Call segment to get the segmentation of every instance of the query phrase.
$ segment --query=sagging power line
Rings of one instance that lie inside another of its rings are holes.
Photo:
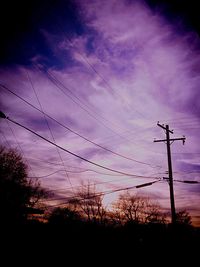
[[[12,119],[11,119],[4,114],[4,113],[0,111],[0,118],[6,119],[26,130],[37,136],[43,140],[64,151],[69,154],[73,155],[73,156],[91,164],[109,171],[114,172],[116,173],[125,175],[135,177],[142,177],[144,176],[129,174],[131,173],[126,173],[121,171],[110,168],[97,163],[87,159],[72,152],[58,145],[51,141],[39,134],[29,128],[25,126],[20,123],[17,122]]]
[[[146,165],[152,168],[161,168],[161,166],[153,166],[149,163],[141,161],[135,159],[121,154],[103,146],[89,139],[81,134],[80,134],[62,123],[57,120],[43,111],[43,108],[42,110],[38,108],[31,103],[8,88],[7,86],[0,84],[0,86],[4,89],[17,97],[30,106],[36,110],[52,120],[62,127],[76,135],[88,142],[104,150],[122,158],[141,164]]]

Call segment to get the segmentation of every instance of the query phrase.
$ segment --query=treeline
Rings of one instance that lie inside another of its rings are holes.
[[[150,199],[144,196],[136,195],[126,192],[120,195],[113,205],[111,209],[106,208],[103,202],[103,196],[96,191],[95,186],[90,184],[82,186],[80,190],[76,191],[72,197],[68,198],[63,206],[54,207],[43,203],[48,203],[49,198],[54,199],[53,195],[50,196],[40,185],[37,181],[33,181],[27,178],[27,167],[22,158],[16,151],[7,149],[0,147],[0,204],[1,214],[0,223],[1,239],[5,251],[14,251],[19,248],[24,253],[30,254],[30,257],[37,256],[43,252],[47,247],[51,252],[48,257],[52,256],[56,249],[64,255],[70,256],[74,252],[78,251],[80,252],[84,251],[90,259],[91,250],[97,257],[103,252],[110,256],[110,251],[114,251],[113,257],[117,257],[122,251],[126,254],[137,256],[137,251],[150,250],[153,248],[157,250],[164,250],[169,247],[173,247],[175,251],[180,247],[184,252],[185,248],[195,250],[200,239],[200,230],[191,226],[191,219],[188,213],[184,211],[177,213],[177,225],[170,225],[167,220],[167,215],[163,213],[161,207]],[[73,257],[74,262],[76,258]]]
[[[146,224],[155,223],[164,224],[166,221],[166,214],[162,213],[159,205],[154,203],[146,197],[138,195],[134,195],[127,192],[119,196],[118,200],[113,203],[112,209],[108,209],[104,206],[103,201],[103,196],[97,193],[94,186],[90,185],[82,186],[81,190],[75,193],[75,197],[71,197],[71,198],[67,200],[63,207],[59,207],[55,208],[46,214],[45,218],[49,223],[53,224],[70,223],[70,221],[79,221],[102,225],[122,226],[128,224]]]
[[[37,222],[38,214],[42,213],[40,222],[52,224],[74,224],[79,222],[100,225],[117,227],[126,225],[141,224],[165,224],[167,216],[162,211],[161,207],[145,196],[136,195],[132,194],[127,191],[119,196],[118,200],[114,202],[111,209],[107,209],[103,203],[103,195],[96,191],[95,185],[90,184],[79,186],[80,189],[76,191],[72,197],[65,198],[66,200],[63,206],[54,208],[50,205],[44,205],[46,199],[54,200],[54,195],[51,195],[41,187],[38,181],[28,178],[28,169],[21,156],[16,150],[8,149],[4,147],[0,147],[0,197],[1,223],[6,223],[15,224],[26,223],[31,220]],[[177,223],[191,225],[191,218],[186,211],[182,211],[177,214]]]
[[[140,224],[167,224],[167,214],[162,212],[161,207],[150,199],[145,196],[138,195],[136,194],[132,194],[128,191],[120,195],[118,199],[112,204],[112,209],[107,209],[103,203],[103,196],[97,192],[96,193],[95,185],[87,184],[89,185],[82,185],[81,189],[74,193],[75,196],[68,199],[64,205],[64,207],[59,207],[55,208],[46,214],[45,218],[48,223],[55,224],[67,224],[74,223],[77,221],[82,222],[86,222],[100,225],[104,225],[116,227],[127,225]],[[184,211],[181,211],[176,214],[177,224],[191,225],[191,218],[188,212]]]

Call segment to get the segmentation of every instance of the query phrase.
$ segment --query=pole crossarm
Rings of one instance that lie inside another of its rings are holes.
[[[162,126],[158,121],[157,125],[163,129],[168,131],[169,132],[173,134],[173,131],[168,129],[167,130],[167,125],[166,128],[163,124]]]
[[[184,137],[181,138],[170,138],[169,141],[171,142],[172,141],[173,142],[178,140],[182,140],[184,145],[186,138]],[[163,139],[161,140],[154,140],[154,142],[167,142],[167,139]]]
[[[183,141],[183,145],[184,145],[186,138],[184,137],[180,138],[173,138],[168,140],[171,141],[175,141],[179,140]]]
[[[164,139],[160,140],[154,140],[154,142],[166,142],[167,140],[168,139]]]

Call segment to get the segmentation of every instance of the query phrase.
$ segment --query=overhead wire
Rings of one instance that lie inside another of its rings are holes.
[[[106,151],[116,155],[125,159],[133,161],[137,163],[146,165],[151,167],[152,168],[159,168],[162,166],[153,166],[149,163],[148,163],[131,158],[123,155],[110,149],[96,143],[97,142],[92,141],[84,136],[73,130],[67,126],[61,123],[57,120],[43,111],[38,108],[23,98],[8,88],[7,86],[0,84],[1,87],[8,91],[12,94],[19,98],[24,102],[47,117],[49,118],[64,128],[78,136],[83,139],[102,149],[106,150]]]
[[[72,90],[70,90],[69,86],[64,85],[61,81],[56,78],[56,76],[51,73],[50,72],[49,70],[45,70],[45,71],[36,65],[33,65],[42,72],[46,74],[50,81],[64,94],[69,98],[82,109],[86,112],[98,122],[105,127],[110,130],[121,138],[126,139],[124,140],[128,141],[130,140],[124,137],[124,136],[119,133],[115,131],[100,120],[93,115],[94,111],[92,111],[92,113],[86,109],[86,108],[82,106],[83,105],[90,109],[88,106],[89,105],[84,104],[82,100],[73,93]],[[66,93],[65,89],[66,90],[74,97],[81,103],[81,105],[78,103],[68,94]],[[110,123],[108,124],[113,124],[113,123],[106,119],[103,120],[106,120]],[[99,116],[99,114],[95,112],[98,116]],[[101,114],[100,117],[102,117]],[[65,90],[63,90],[64,88]]]
[[[119,182],[126,181],[132,179],[132,177],[127,177],[129,178],[125,178],[115,179],[111,180],[102,182],[91,182],[92,187],[93,186],[105,184],[110,184],[114,182]],[[65,187],[67,188],[62,188],[52,189],[48,191],[50,192],[65,192],[69,190],[71,188]],[[156,179],[161,182],[162,181],[161,178],[153,177],[142,177],[145,179],[147,178]],[[76,185],[78,186],[74,186],[74,188],[83,188],[87,186],[88,185]],[[114,176],[113,174],[112,176]]]
[[[68,200],[72,200],[75,199],[79,200],[79,201],[93,198],[110,194],[122,191],[127,191],[136,188],[136,189],[139,188],[152,185],[153,184],[158,182],[160,181],[152,181],[152,182],[128,187],[115,189],[113,190],[109,190],[87,196],[81,198],[80,196],[65,197],[61,198],[53,199],[50,201]],[[54,204],[56,205],[51,205],[51,207],[59,206],[68,204],[66,202],[66,201],[64,203]]]
[[[96,75],[100,78],[107,87],[108,89],[112,91],[114,95],[115,95],[120,99],[122,99],[121,95],[117,93],[107,80],[106,80],[104,76],[97,71],[96,69],[82,53],[79,52],[81,51],[77,51],[77,52],[83,60],[90,68],[95,74]],[[59,26],[60,26],[61,30],[63,33],[65,37],[68,41],[69,44],[75,49],[74,45],[67,33],[63,30],[61,23]],[[144,117],[144,115],[140,112],[131,106],[131,110],[133,110],[139,114],[140,116]],[[128,106],[130,107],[129,103]]]
[[[106,170],[120,174],[127,175],[134,177],[142,177],[144,176],[136,175],[135,175],[128,173],[116,170],[105,166],[97,163],[93,161],[87,159],[62,147],[58,145],[51,141],[39,134],[27,127],[18,122],[14,121],[14,120],[9,118],[9,117],[4,118],[6,119],[26,130],[37,136],[47,142],[55,146],[69,154],[73,155],[73,156],[91,164],[104,169]]]
[[[65,85],[54,75],[48,70],[45,70],[45,71],[39,67],[35,64],[34,67],[38,69],[42,72],[46,74],[49,79],[53,79],[52,83],[54,81],[58,84],[63,88],[65,89],[76,99],[84,106],[88,109],[91,110],[92,114],[94,113],[103,120],[116,127],[116,126],[122,129],[121,126],[120,126],[112,121],[108,120],[108,118],[106,118],[101,114],[99,114],[96,110],[92,109],[89,105],[74,93],[75,90],[73,89],[72,91],[71,87]],[[78,105],[78,104],[76,101],[75,103]],[[71,100],[73,101],[72,98]],[[123,130],[125,129],[124,127]],[[68,94],[67,96],[69,96]],[[128,129],[127,131],[129,131]],[[91,116],[91,113],[90,114]]]
[[[182,183],[191,184],[200,184],[200,181],[190,180],[180,180],[174,179],[173,181]]]
[[[27,76],[33,90],[36,98],[40,107],[40,109],[43,114],[44,119],[51,136],[52,139],[55,144],[56,144],[56,143],[53,133],[46,117],[41,103],[39,99],[39,96],[38,96],[33,84],[33,83],[29,74],[27,70]],[[66,175],[72,190],[73,190],[73,187],[70,179],[66,169],[62,158],[60,152],[58,148],[56,146],[56,150],[62,164],[65,170]]]
[[[134,187],[139,188],[140,186],[139,184],[138,186],[130,187],[123,188],[119,189],[112,190],[101,193],[101,195],[104,194],[102,195],[109,194],[115,192],[121,191],[124,190],[128,190],[134,188]],[[24,126],[21,125],[16,122],[15,122],[7,117],[8,120],[28,130],[32,132],[33,134],[33,131],[29,129]],[[150,185],[156,182],[158,182],[157,180],[155,181],[150,183],[142,184],[141,186],[146,185],[144,186],[149,185]],[[142,176],[138,176],[137,174],[137,177],[141,177],[146,178],[148,177]],[[48,140],[48,143],[49,142],[53,144],[54,143]],[[53,173],[48,175],[48,176],[53,174],[57,172],[55,172]],[[136,176],[134,175],[130,174],[132,175],[128,175],[132,177],[132,176]],[[47,141],[47,139],[46,138],[42,138],[42,139],[46,139],[45,141]],[[111,169],[110,168],[108,169],[114,171],[115,170]],[[36,132],[35,134],[38,136],[39,136]],[[157,178],[155,177],[151,177],[155,179]],[[58,147],[59,147],[58,145],[54,144],[55,145]],[[122,173],[126,175],[128,174]],[[101,167],[103,167],[102,165]],[[107,169],[109,168],[105,168]],[[149,176],[148,178],[150,178]],[[115,171],[116,172],[116,169]],[[47,178],[47,175],[46,176]],[[54,200],[55,202],[55,199]]]
[[[92,113],[83,107],[82,104],[83,105],[86,105],[82,103],[82,99],[81,101],[80,98],[75,95],[74,94],[69,88],[70,87],[66,86],[60,81],[51,73],[48,70],[44,72],[45,71],[40,69],[42,68],[39,68],[39,70],[46,74],[47,74],[47,76],[51,81],[62,93],[68,97],[82,109],[86,112],[98,122],[106,128],[113,132],[114,134],[127,141],[129,142],[131,141],[124,136],[114,130],[110,127],[106,125],[93,114],[94,113],[92,110]],[[77,98],[82,105],[78,104],[72,97],[67,94],[63,88],[70,92],[75,98]],[[110,125],[110,121],[107,120],[109,123]],[[87,108],[89,107],[87,106],[86,106]]]
[[[44,72],[47,73],[47,76],[50,80],[63,94],[69,98],[83,110],[91,117],[97,121],[98,123],[112,132],[116,135],[123,139],[124,139],[129,142],[130,142],[129,139],[128,139],[119,133],[114,130],[109,126],[108,126],[103,122],[95,116],[94,116],[93,112],[88,111],[81,103],[81,105],[68,94],[66,92],[64,89],[69,90],[69,88],[67,87],[61,82],[52,74],[48,71]],[[71,93],[71,90],[70,91]]]
[[[68,172],[73,173],[78,173],[76,174],[81,173],[88,172],[92,172],[104,175],[113,176],[123,176],[125,175],[121,175],[117,174],[119,175],[114,175],[106,173],[101,173],[94,170],[86,169],[85,170],[79,171],[72,171],[68,170]],[[36,177],[28,177],[31,178],[45,178],[53,175],[59,172],[66,171],[64,170],[59,170],[52,172],[53,173],[46,174],[42,176]]]
[[[114,182],[119,182],[126,181],[132,179],[132,177],[129,177],[127,178],[113,179],[108,181],[100,182],[94,182],[96,181],[92,182],[91,180],[91,185],[93,186],[105,184],[110,184]],[[60,192],[67,191],[71,188],[67,187],[65,188],[60,188],[54,189],[50,189],[49,192],[58,192],[56,191]],[[87,185],[76,185],[78,186],[74,186],[74,188],[83,188]],[[156,178],[155,176],[154,178]]]
[[[92,172],[103,175],[114,176],[129,176],[131,175],[117,174],[119,175],[106,173],[96,171],[96,170],[89,169],[85,169],[81,168],[83,170],[78,171],[68,170],[67,172],[73,173],[77,173]],[[46,174],[42,176],[32,177],[28,177],[31,178],[45,178],[53,175],[59,172],[66,171],[61,169],[59,170],[57,170],[48,174]],[[144,179],[151,178],[156,178],[153,176],[138,176],[141,178],[146,178]],[[155,175],[158,174],[163,174],[161,173],[155,173]],[[132,178],[132,175],[131,176]]]
[[[174,171],[174,173],[183,174],[190,174],[195,173],[193,174],[200,173],[200,170],[193,170],[191,171]]]
[[[86,104],[82,104],[82,102],[78,103],[71,95],[67,94],[65,90],[69,91],[72,94],[70,89],[57,79],[53,74],[48,71],[45,71],[40,68],[38,69],[43,73],[45,73],[50,81],[66,96],[73,102],[77,105],[85,112],[91,117],[95,120],[101,125],[110,131],[119,136],[123,138],[120,134],[115,131],[110,127],[108,126],[103,122],[95,116],[94,116],[93,112],[91,112],[83,106]],[[73,95],[74,97],[78,99],[79,99],[78,97]]]

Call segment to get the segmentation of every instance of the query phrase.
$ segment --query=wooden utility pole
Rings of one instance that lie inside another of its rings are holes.
[[[172,163],[171,158],[171,150],[170,146],[174,141],[181,140],[182,140],[184,145],[185,141],[185,137],[179,138],[171,138],[170,140],[170,133],[174,134],[172,130],[169,130],[169,125],[164,126],[164,125],[159,124],[159,122],[156,124],[163,129],[165,130],[166,134],[166,139],[162,140],[154,140],[154,142],[165,142],[167,146],[168,165],[168,169],[169,179],[168,177],[170,192],[170,197],[171,209],[172,223],[173,225],[176,221],[175,201],[174,198],[173,181]]]

